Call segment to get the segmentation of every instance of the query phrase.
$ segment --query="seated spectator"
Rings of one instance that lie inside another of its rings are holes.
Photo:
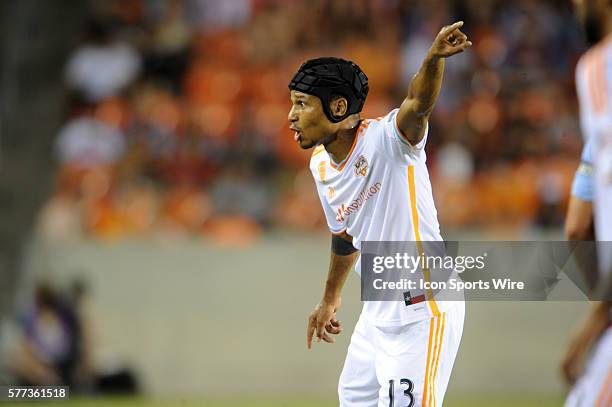
[[[71,393],[126,394],[136,394],[139,390],[139,384],[136,376],[131,370],[119,365],[102,373],[95,369],[93,359],[91,329],[83,309],[87,299],[87,287],[84,281],[76,280],[66,296],[45,283],[36,285],[33,302],[18,319],[15,331],[9,340],[3,337],[4,345],[2,351],[7,354],[8,369],[12,378],[8,379],[8,383],[24,386],[55,385],[70,386]]]
[[[107,26],[103,23],[94,21],[90,25],[88,32],[88,41],[77,48],[69,58],[66,68],[65,77],[68,88],[81,94],[83,98],[91,102],[96,102],[116,95],[133,82],[137,77],[141,68],[141,59],[137,51],[127,44],[112,40]]]
[[[19,320],[21,334],[12,359],[12,368],[19,384],[32,386],[37,385],[71,385],[74,381],[74,373],[82,359],[84,349],[81,348],[81,329],[77,315],[74,309],[65,301],[47,284],[39,284],[36,288],[33,304]]]
[[[122,156],[125,150],[125,143],[123,135],[118,131],[108,126],[95,118],[86,116],[82,116],[69,120],[60,130],[56,146],[59,160],[63,165],[69,165],[84,168],[111,165],[117,162]]]

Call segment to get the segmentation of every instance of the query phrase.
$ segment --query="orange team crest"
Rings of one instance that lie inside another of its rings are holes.
[[[368,163],[366,159],[363,155],[360,155],[356,161],[354,166],[355,168],[355,174],[359,176],[364,176],[364,178],[367,174],[368,168]]]
[[[321,161],[318,165],[318,171],[320,178],[321,182],[325,183],[326,169],[326,163],[323,161]]]

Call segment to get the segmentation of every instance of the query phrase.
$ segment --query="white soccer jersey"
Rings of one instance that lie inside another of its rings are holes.
[[[310,165],[329,228],[334,234],[344,231],[353,237],[353,246],[359,250],[363,241],[441,241],[441,237],[427,168],[424,148],[427,138],[427,130],[422,141],[413,147],[401,137],[396,122],[397,108],[384,117],[362,121],[350,151],[342,163],[334,163],[322,145],[314,149]],[[400,302],[365,301],[362,316],[376,326],[397,326],[439,315],[445,309],[444,304],[431,297],[426,301],[410,305]],[[356,265],[356,271],[360,274],[360,258]]]
[[[584,138],[592,141],[592,147],[595,185],[594,190],[595,228],[597,241],[612,241],[612,34],[603,41],[589,50],[579,61],[576,72],[577,91],[580,104],[580,112],[581,124]],[[601,271],[605,273],[612,271],[612,251],[606,245],[604,250],[599,250]]]

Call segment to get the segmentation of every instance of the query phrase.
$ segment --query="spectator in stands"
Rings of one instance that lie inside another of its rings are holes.
[[[48,284],[41,283],[36,287],[33,305],[26,310],[19,320],[21,335],[12,358],[12,367],[20,385],[72,385],[75,379],[74,374],[80,363],[86,350],[81,347],[82,333],[80,323],[74,308],[66,301]]]
[[[61,164],[84,168],[89,168],[112,165],[119,161],[125,151],[125,143],[123,135],[117,130],[99,120],[93,114],[86,114],[71,119],[60,129],[56,146],[56,152]]]
[[[118,94],[137,78],[141,67],[141,58],[137,51],[128,44],[113,40],[110,28],[106,23],[94,20],[89,24],[87,41],[76,49],[69,59],[66,67],[65,80],[68,88],[78,93],[89,102],[96,102]]]

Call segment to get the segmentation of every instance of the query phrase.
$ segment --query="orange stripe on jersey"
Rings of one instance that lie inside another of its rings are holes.
[[[593,67],[594,51],[587,52],[584,57],[584,78],[587,88],[589,103],[592,107],[595,102],[595,96],[596,90],[594,85],[593,74]]]
[[[605,54],[603,49],[599,48],[597,51],[593,75],[594,76],[596,91],[597,89],[597,95],[596,99],[597,103],[593,106],[596,113],[601,113],[605,110],[606,104],[606,95],[605,60]]]
[[[594,57],[595,59],[594,51],[592,51],[585,56],[585,68],[584,70],[585,74],[585,78],[588,88],[589,102],[593,109],[596,103],[597,103],[596,99],[596,95],[597,91],[593,73],[594,71]]]
[[[325,149],[324,146],[320,145],[314,148],[316,149],[313,150],[312,157],[313,157],[322,152],[326,150]]]
[[[411,203],[411,209],[413,222],[413,226],[416,243],[419,254],[419,256],[423,257],[424,253],[418,226],[418,214],[416,196],[416,191],[414,177],[414,166],[410,165],[408,168],[408,177],[409,191]],[[431,288],[428,288],[425,293],[430,307],[434,316],[439,316],[440,313],[432,293]],[[430,282],[430,276],[428,267],[423,267],[423,273],[425,281]]]
[[[612,402],[612,368],[608,373],[598,396],[597,400],[595,404],[596,407],[609,407]]]
[[[322,183],[325,183],[326,171],[326,164],[325,160],[321,161],[320,161],[317,167],[319,176]]]
[[[600,114],[606,109],[607,103],[607,88],[605,66],[605,47],[600,45],[593,48],[586,57],[585,62],[585,73],[589,91],[590,101],[594,113]]]
[[[605,45],[602,45],[601,54],[601,59],[600,72],[601,80],[600,87],[602,94],[603,101],[602,106],[602,112],[608,108],[609,98],[608,92],[610,84],[608,83],[608,79],[607,72],[608,68],[606,64],[607,60],[606,50]]]
[[[432,349],[432,340],[435,336],[434,329],[434,322],[436,319],[435,317],[430,319],[429,339],[428,342],[427,359],[425,373],[425,378],[424,383],[423,394],[422,407],[426,407],[428,398],[427,399],[429,389],[428,382],[430,369],[430,365]]]
[[[335,169],[339,171],[341,171],[349,160],[351,156],[359,138],[368,126],[369,125],[366,120],[363,120],[360,125],[358,129],[357,133],[353,141],[353,143],[347,155],[344,160],[343,160],[339,166],[337,165],[330,159],[330,165]]]

